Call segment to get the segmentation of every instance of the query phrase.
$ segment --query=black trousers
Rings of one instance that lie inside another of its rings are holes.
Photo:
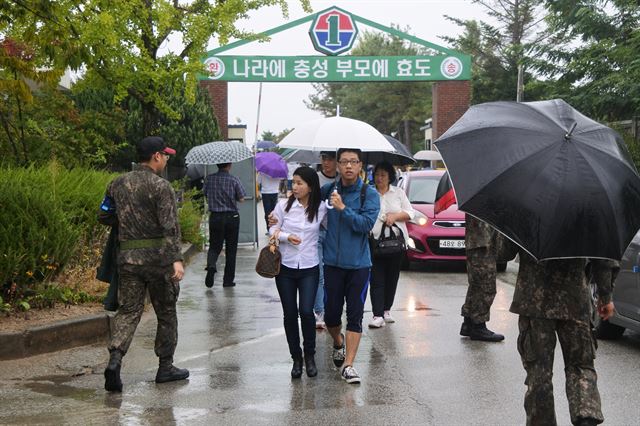
[[[267,228],[267,232],[269,228],[268,219],[269,214],[273,211],[276,206],[278,199],[278,194],[276,193],[274,194],[262,194],[262,199],[264,211],[264,215],[265,221]]]
[[[403,253],[397,255],[386,257],[372,257],[370,292],[373,316],[383,317],[384,311],[390,310],[393,304],[399,279],[400,269]]]
[[[240,220],[238,212],[210,212],[209,223],[209,248],[207,258],[207,269],[212,268],[217,272],[217,261],[222,249],[224,242],[225,248],[225,256],[226,258],[223,281],[223,285],[233,283],[235,278],[236,256],[237,252]]]

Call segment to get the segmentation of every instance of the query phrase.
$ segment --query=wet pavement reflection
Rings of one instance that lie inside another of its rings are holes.
[[[460,265],[417,266],[401,273],[393,314],[397,322],[375,330],[365,328],[372,314],[367,300],[362,339],[355,365],[364,380],[361,385],[347,385],[331,362],[331,340],[326,331],[318,330],[316,359],[319,373],[315,378],[290,379],[291,361],[282,324],[282,312],[274,281],[260,277],[253,271],[258,251],[249,246],[238,249],[236,288],[222,288],[220,276],[210,290],[204,286],[204,253],[197,256],[187,268],[179,303],[179,340],[174,362],[191,370],[190,379],[156,386],[154,379],[158,362],[153,353],[156,320],[151,310],[144,315],[123,366],[124,393],[112,395],[104,392],[102,372],[108,356],[103,345],[83,347],[22,360],[0,362],[0,424],[164,424],[168,425],[217,424],[367,424],[503,425],[524,424],[524,374],[516,348],[517,317],[508,312],[517,265],[510,263],[508,273],[499,275],[498,293],[491,313],[491,328],[506,335],[506,342],[494,344],[470,341],[458,335],[461,322],[460,311],[466,291],[466,273]],[[619,342],[601,342],[596,363],[607,424],[635,424],[640,415],[636,386],[639,382],[640,336],[632,334]],[[561,357],[558,351],[555,375],[556,403],[559,424],[569,424]]]

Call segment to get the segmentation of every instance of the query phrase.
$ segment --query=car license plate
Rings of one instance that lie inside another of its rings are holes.
[[[439,247],[441,248],[445,248],[464,249],[465,247],[465,241],[463,240],[439,240]]]

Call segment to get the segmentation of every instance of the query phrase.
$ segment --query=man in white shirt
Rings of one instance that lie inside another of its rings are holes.
[[[264,214],[267,230],[269,229],[268,216],[274,209],[277,203],[279,190],[281,179],[279,178],[273,178],[261,172],[257,173],[257,180],[260,190],[264,210]]]

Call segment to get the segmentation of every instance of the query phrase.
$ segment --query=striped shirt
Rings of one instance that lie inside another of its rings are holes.
[[[225,171],[220,171],[206,177],[203,189],[204,193],[207,198],[208,202],[209,211],[214,212],[238,212],[237,201],[245,197],[246,193],[239,179]]]

